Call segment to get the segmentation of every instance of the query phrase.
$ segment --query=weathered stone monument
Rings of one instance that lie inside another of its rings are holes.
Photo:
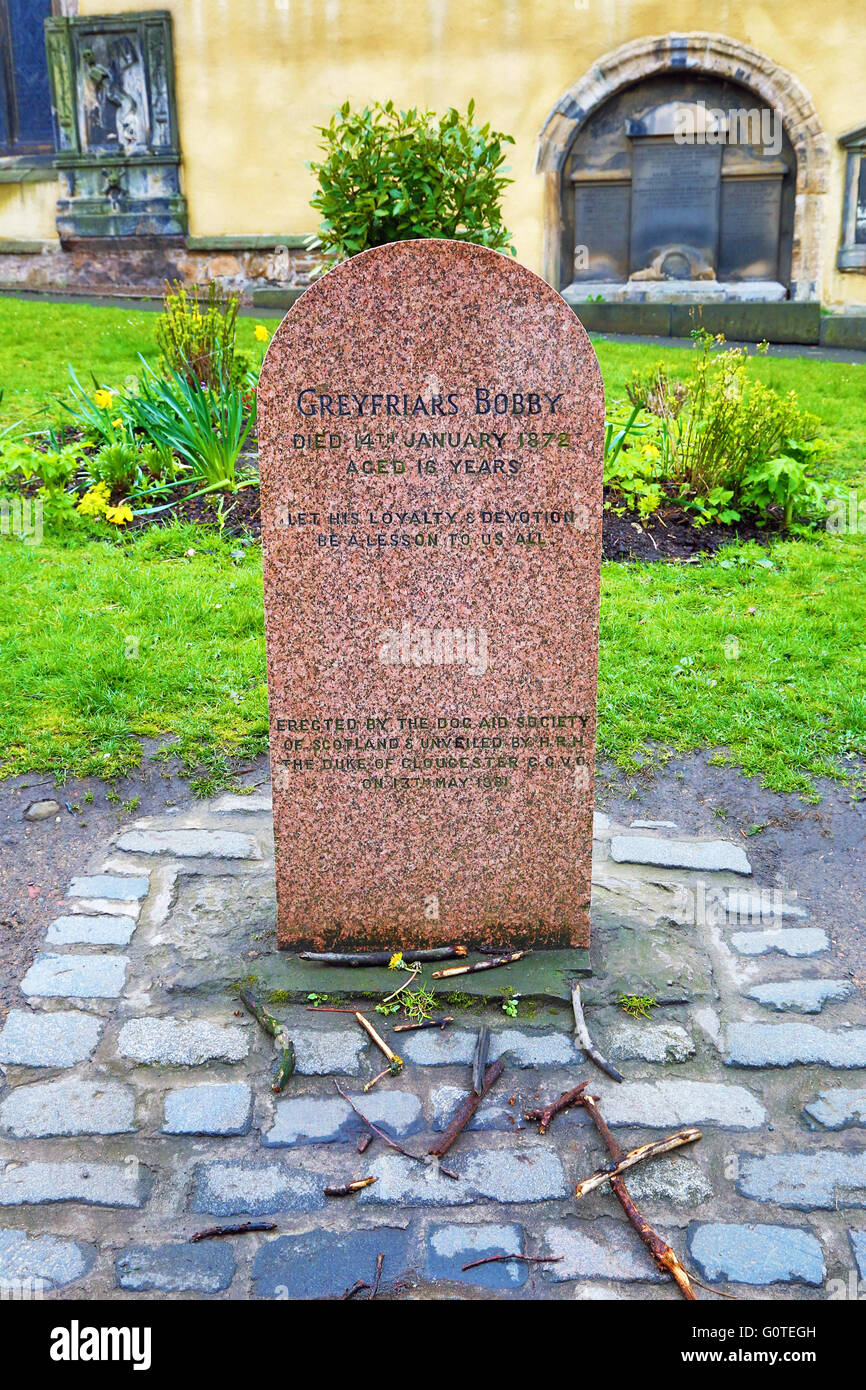
[[[337,267],[302,296],[276,332],[260,377],[259,412],[270,723],[280,946],[295,948],[419,947],[440,944],[576,946],[588,945],[600,558],[603,391],[597,361],[585,332],[557,292],[520,264],[476,245],[429,239],[378,247]]]

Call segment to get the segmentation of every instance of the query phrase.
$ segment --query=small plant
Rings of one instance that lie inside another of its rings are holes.
[[[222,289],[216,281],[210,281],[205,295],[198,287],[188,288],[177,281],[165,285],[163,313],[156,324],[156,337],[166,369],[181,374],[189,383],[216,389],[221,379],[227,378],[231,384],[238,385],[250,365],[245,355],[236,350],[236,327],[240,296]]]
[[[213,387],[191,380],[172,368],[162,377],[142,359],[143,371],[138,395],[129,401],[129,410],[135,424],[157,448],[180,456],[189,466],[195,479],[205,484],[201,491],[234,490],[247,484],[236,479],[236,463],[255,421],[255,399],[247,412],[241,392],[225,375],[219,375]]]
[[[628,994],[622,992],[619,997],[618,1005],[627,1015],[635,1019],[649,1018],[651,1009],[657,1007],[657,1000],[651,996]]]
[[[519,1000],[515,995],[512,987],[507,987],[502,991],[503,997],[501,1007],[504,1014],[512,1019],[518,1017],[518,1010]]]
[[[452,107],[443,116],[416,107],[402,112],[390,101],[354,110],[347,101],[319,131],[324,158],[309,165],[319,182],[311,206],[323,216],[318,241],[330,263],[385,243],[417,238],[450,238],[513,252],[511,237],[502,222],[501,197],[510,180],[502,172],[505,159],[504,145],[513,143],[513,137],[474,123],[475,105],[470,101],[465,117]]]
[[[71,365],[69,371],[73,384],[69,389],[72,398],[71,402],[61,397],[58,404],[70,415],[74,425],[86,439],[99,443],[111,444],[129,435],[124,410],[126,398],[112,389],[98,384],[94,378],[94,389],[91,395],[85,390]]]
[[[105,444],[88,463],[88,471],[93,482],[106,484],[110,493],[120,492],[126,494],[137,478],[139,471],[139,451],[134,443],[122,441]]]

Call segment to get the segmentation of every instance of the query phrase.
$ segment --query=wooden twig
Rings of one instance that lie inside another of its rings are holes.
[[[378,951],[365,953],[325,953],[303,952],[299,953],[299,958],[321,964],[339,966],[362,967],[387,967],[396,952]],[[465,957],[468,951],[468,947],[461,945],[449,945],[426,949],[404,951],[400,953],[405,963],[426,962]]]
[[[519,960],[532,952],[527,948],[475,963],[432,972],[432,979],[446,978],[493,969]]]
[[[429,1150],[430,1155],[441,1159],[459,1136],[473,1116],[483,1098],[500,1077],[504,1069],[504,1060],[500,1058],[490,1066],[485,1074],[481,1092],[472,1091],[461,1104],[436,1147]]]
[[[387,1004],[404,990],[409,988],[414,982],[420,972],[421,966],[416,963],[409,978],[403,982],[390,994],[381,1001],[383,1004]]]
[[[343,1098],[358,1117],[375,1136],[383,1140],[387,1145],[408,1158],[427,1167],[427,1160],[425,1156],[414,1154],[406,1149],[377,1126],[365,1116],[335,1080],[334,1084],[339,1095]],[[440,1167],[439,1171],[449,1178],[457,1179],[458,1175]]]
[[[230,1236],[253,1232],[264,1232],[276,1230],[277,1226],[275,1222],[259,1221],[250,1221],[238,1224],[233,1224],[207,1228],[195,1233],[189,1237],[189,1243],[196,1243],[203,1240],[226,1236]]]
[[[486,1026],[482,1026],[479,1031],[476,1042],[472,1064],[472,1086],[474,1093],[480,1097],[482,1093],[490,1043],[490,1029]]]
[[[696,1296],[689,1276],[673,1250],[653,1229],[635,1206],[622,1177],[616,1176],[611,1178],[611,1187],[623,1207],[631,1223],[649,1249],[660,1269],[672,1277],[687,1300],[696,1302]],[[612,1159],[618,1164],[625,1156],[625,1152],[611,1133],[598,1108],[596,1098],[584,1094],[578,1102],[586,1108]]]
[[[523,1113],[525,1119],[531,1122],[536,1120],[539,1124],[539,1135],[545,1134],[548,1130],[553,1118],[563,1111],[578,1103],[585,1088],[590,1082],[584,1081],[570,1091],[564,1093],[549,1105]]]
[[[550,1263],[561,1262],[564,1257],[536,1257],[519,1254],[505,1254],[490,1256],[464,1264],[461,1268],[463,1272],[490,1263],[498,1262],[521,1261],[527,1263]]]
[[[332,1197],[344,1197],[349,1196],[371,1185],[377,1181],[376,1176],[368,1176],[368,1177],[352,1181],[342,1185],[328,1186],[323,1189],[324,1195]]]
[[[357,1152],[361,1154],[365,1153],[373,1141],[374,1137],[372,1133],[366,1133],[359,1138],[357,1146]]]
[[[340,1296],[340,1301],[350,1300],[365,1289],[372,1287],[366,1282],[360,1279]]]
[[[580,984],[575,981],[572,985],[572,1004],[575,1023],[574,1032],[582,1048],[600,1069],[617,1082],[623,1082],[623,1076],[614,1066],[605,1059],[592,1043],[584,1017],[580,994]]]
[[[396,1033],[434,1028],[439,1028],[443,1029],[454,1022],[453,1017],[443,1017],[441,1018],[432,1018],[414,1022],[394,1025],[392,1031]]]
[[[382,1052],[389,1064],[385,1070],[364,1086],[365,1092],[369,1090],[386,1074],[397,1075],[403,1067],[403,1059],[396,1054],[379,1034],[371,1022],[361,1012],[355,1012],[355,1018],[372,1040]]]
[[[612,1167],[599,1169],[587,1178],[576,1185],[574,1196],[580,1198],[645,1160],[668,1152],[701,1139],[702,1135],[700,1129],[692,1128],[678,1132],[664,1139],[650,1142],[628,1152]]]
[[[374,1299],[378,1293],[385,1256],[384,1252],[378,1252],[377,1259],[376,1271],[372,1288],[369,1297],[370,1299]]]
[[[295,1069],[295,1053],[293,1044],[284,1025],[271,1014],[249,988],[244,987],[240,991],[240,999],[261,1026],[274,1040],[275,1046],[278,1051],[278,1059],[271,1087],[273,1092],[280,1093]]]

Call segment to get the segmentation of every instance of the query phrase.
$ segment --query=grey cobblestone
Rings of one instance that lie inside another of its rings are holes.
[[[713,1188],[709,1178],[696,1161],[680,1157],[673,1157],[654,1162],[639,1164],[628,1176],[628,1188],[635,1200],[664,1201],[693,1208],[712,1198]]]
[[[0,1036],[0,1063],[38,1067],[69,1067],[87,1059],[96,1048],[103,1026],[100,1019],[78,1010],[43,1013],[12,1009],[8,1014]]]
[[[841,979],[797,979],[793,980],[769,982],[753,986],[747,992],[748,996],[762,1005],[780,1012],[791,1011],[805,1013],[820,1013],[826,1002],[843,1000],[851,995],[854,989],[852,981]]]
[[[226,1027],[206,1021],[183,1023],[173,1019],[157,1018],[137,1018],[123,1025],[118,1036],[118,1050],[121,1056],[146,1064],[165,1065],[196,1065],[215,1060],[235,1062],[247,1057],[249,1045],[247,1033],[238,1027]]]
[[[822,1247],[815,1235],[806,1229],[786,1226],[727,1223],[708,1223],[690,1228],[689,1247],[690,1253],[703,1278],[712,1282],[729,1281],[755,1286],[796,1282],[819,1286],[824,1282],[825,1271]]]
[[[136,901],[146,896],[149,884],[149,875],[131,876],[108,874],[73,877],[67,892],[67,897],[90,898],[101,898],[122,902]]]
[[[810,1153],[760,1155],[740,1154],[736,1190],[747,1197],[800,1210],[860,1208],[866,1207],[866,1151],[854,1154],[830,1151],[825,1148]]]
[[[466,1180],[447,1179],[439,1171],[432,1158],[428,1165],[414,1164],[398,1154],[380,1154],[366,1165],[365,1174],[376,1177],[375,1184],[359,1192],[357,1199],[359,1205],[436,1206],[443,1207],[465,1205],[475,1201],[478,1195]],[[449,1159],[445,1165],[455,1171],[458,1165]]]
[[[674,1022],[647,1023],[635,1024],[622,1021],[610,1026],[605,1030],[606,1054],[613,1061],[643,1060],[651,1062],[682,1062],[695,1055],[695,1045],[686,1030]]]
[[[459,1170],[463,1179],[483,1197],[502,1203],[527,1203],[565,1197],[569,1190],[559,1158],[550,1147],[540,1144],[523,1144],[519,1150],[491,1150],[471,1154],[462,1160]]]
[[[772,931],[735,932],[730,938],[732,947],[740,954],[748,956],[759,956],[775,953],[797,958],[813,956],[828,951],[830,944],[829,938],[823,930],[816,928],[786,928]]]
[[[78,944],[127,946],[136,928],[136,922],[132,917],[124,915],[98,915],[75,914],[58,918],[50,924],[46,937],[46,944],[61,946]]]
[[[8,1162],[0,1175],[0,1206],[73,1202],[96,1206],[135,1208],[142,1206],[146,1199],[149,1182],[147,1172],[138,1163],[122,1164],[71,1162],[26,1162],[16,1163]]]
[[[651,1128],[666,1128],[690,1124],[714,1124],[731,1129],[749,1129],[762,1127],[766,1120],[766,1110],[760,1100],[744,1087],[712,1082],[684,1080],[663,1080],[656,1082],[626,1082],[621,1085],[604,1088],[602,1110],[609,1124],[634,1125]]]
[[[779,890],[773,889],[757,891],[746,891],[729,888],[726,892],[725,902],[728,919],[742,923],[775,920],[786,917],[805,918],[809,915],[804,908],[787,901]]]
[[[664,1278],[634,1233],[620,1222],[607,1218],[548,1227],[544,1233],[545,1252],[559,1258],[559,1263],[549,1265],[547,1278],[556,1283],[566,1282],[578,1279],[597,1279],[660,1283]]]
[[[261,855],[255,840],[250,836],[241,832],[222,830],[185,829],[179,828],[172,830],[132,830],[121,835],[117,842],[118,848],[128,853],[155,855],[168,855],[179,858],[202,858],[259,859]]]
[[[611,840],[610,855],[615,862],[634,863],[662,867],[709,871],[729,871],[746,875],[752,872],[750,863],[743,849],[738,845],[723,841],[690,841],[640,835],[614,835]]]
[[[0,1106],[0,1132],[19,1138],[125,1133],[134,1130],[134,1095],[130,1089],[116,1082],[98,1081],[71,1078],[16,1087]]]
[[[285,1147],[299,1144],[324,1143],[350,1139],[368,1131],[346,1102],[336,1095],[332,1098],[311,1096],[285,1098],[277,1102],[274,1125],[261,1138],[266,1147]],[[421,1104],[417,1096],[405,1091],[381,1091],[352,1097],[370,1120],[393,1137],[404,1137],[424,1127]]]
[[[129,961],[126,956],[111,955],[37,954],[33,963],[21,983],[20,990],[25,996],[79,998],[115,998],[123,991]]]
[[[163,1132],[169,1134],[212,1135],[236,1136],[246,1134],[251,1126],[253,1103],[253,1095],[250,1086],[238,1083],[207,1083],[179,1088],[168,1093],[165,1099]]]
[[[289,1028],[296,1055],[296,1070],[299,1075],[358,1075],[361,1070],[361,1062],[367,1043],[366,1036],[361,1034],[359,1029],[353,1032],[345,1029],[300,1026]]]
[[[833,1031],[825,1030],[812,1024],[791,1022],[761,1024],[751,1023],[734,1023],[728,1030],[726,1061],[728,1065],[751,1067],[785,1067],[793,1065],[819,1063],[838,1068],[853,1068],[866,1066],[866,1030],[844,1029]]]
[[[121,1288],[141,1292],[153,1291],[170,1292],[216,1293],[229,1287],[236,1271],[236,1261],[231,1247],[224,1243],[197,1244],[186,1243],[129,1247],[118,1255],[115,1263],[117,1282]]]
[[[253,1266],[253,1287],[257,1297],[282,1300],[328,1298],[338,1298],[360,1278],[372,1285],[376,1272],[378,1254],[384,1254],[382,1289],[393,1283],[407,1272],[407,1236],[403,1230],[379,1226],[376,1230],[358,1230],[344,1235],[323,1229],[296,1236],[283,1236],[265,1243],[256,1254]]]
[[[286,1168],[277,1163],[258,1164],[249,1162],[214,1161],[198,1164],[196,1169],[189,1211],[223,1217],[240,1215],[259,1216],[283,1213],[305,1213],[321,1209],[326,1204],[322,1189],[326,1184],[324,1179]]]
[[[491,1034],[489,1060],[493,1061],[506,1054],[511,1063],[520,1067],[539,1066],[567,1066],[580,1065],[585,1059],[568,1034],[561,1032],[546,1032],[505,1028]],[[462,1029],[449,1032],[436,1030],[424,1030],[408,1037],[400,1046],[405,1060],[415,1065],[433,1066],[471,1063],[478,1033]]]
[[[470,1284],[496,1290],[521,1288],[528,1280],[528,1266],[522,1262],[499,1262],[464,1271],[462,1265],[490,1256],[524,1253],[523,1230],[517,1225],[490,1225],[445,1224],[430,1227],[426,1241],[426,1269],[429,1278]]]
[[[523,1111],[519,1103],[509,1106],[507,1097],[492,1092],[482,1100],[472,1119],[467,1126],[467,1130],[484,1130],[493,1131],[512,1130],[523,1127]],[[445,1085],[433,1090],[431,1097],[432,1127],[434,1131],[444,1131],[459,1106],[466,1098],[468,1088]]]
[[[804,1106],[804,1117],[827,1130],[839,1130],[851,1126],[862,1127],[866,1126],[866,1088],[853,1089],[849,1088],[833,1088],[819,1093],[815,1100]]]
[[[61,1288],[85,1276],[93,1266],[96,1253],[91,1246],[48,1234],[32,1235],[15,1228],[0,1229],[0,1284],[23,1281],[29,1281],[44,1288]]]

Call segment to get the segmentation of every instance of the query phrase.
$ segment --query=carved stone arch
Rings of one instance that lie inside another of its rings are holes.
[[[791,260],[790,298],[811,301],[821,297],[822,235],[830,156],[829,146],[811,98],[798,80],[765,55],[730,37],[701,31],[652,37],[629,42],[602,56],[557,102],[540,131],[536,170],[544,175],[544,236],[543,275],[556,288],[562,283],[561,222],[562,171],[573,141],[593,111],[625,88],[661,74],[704,73],[731,80],[747,88],[778,113],[797,158],[793,244]]]

